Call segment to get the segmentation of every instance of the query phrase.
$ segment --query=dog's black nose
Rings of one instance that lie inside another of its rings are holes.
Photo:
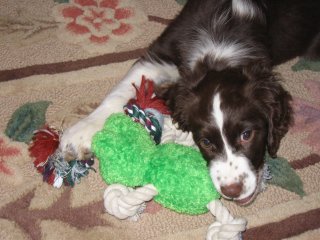
[[[223,194],[227,197],[232,198],[238,198],[240,195],[242,191],[243,186],[242,182],[236,182],[238,183],[233,183],[229,185],[227,185],[221,186],[221,190],[222,194]]]

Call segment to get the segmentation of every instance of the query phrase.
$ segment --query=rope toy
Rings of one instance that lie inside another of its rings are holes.
[[[59,189],[63,185],[74,187],[75,183],[79,183],[81,178],[89,174],[89,170],[95,170],[91,167],[94,163],[94,159],[80,160],[75,159],[68,162],[63,158],[62,152],[58,149],[60,140],[60,135],[58,131],[51,127],[46,126],[45,128],[35,131],[32,141],[29,147],[29,153],[31,157],[34,157],[34,165],[38,171],[43,175],[43,181]]]
[[[106,189],[104,195],[104,205],[108,213],[120,219],[125,219],[129,218],[135,221],[139,219],[139,216],[145,208],[145,202],[152,200],[152,198],[158,194],[157,189],[151,184],[135,189],[126,187],[120,184],[113,184]],[[215,200],[210,202],[207,206],[210,211],[216,218],[214,223],[210,225],[206,236],[206,240],[232,239],[236,240],[241,238],[241,232],[245,231],[247,221],[243,218],[234,218],[227,209],[223,205],[220,200]]]
[[[138,106],[139,105],[131,104],[127,104],[124,108],[125,113],[129,116],[130,116],[133,121],[138,122],[144,126],[147,131],[153,138],[157,145],[158,144],[159,144],[161,139],[162,129],[162,128],[158,120],[155,116],[153,112],[147,109],[145,111]]]
[[[147,131],[153,138],[156,144],[160,144],[162,133],[162,128],[164,123],[164,119],[163,114],[169,116],[170,112],[162,99],[157,98],[154,94],[154,86],[152,81],[146,79],[145,76],[142,76],[141,84],[139,88],[134,84],[132,84],[136,91],[136,98],[130,99],[127,104],[123,107],[125,113],[135,122],[137,122],[143,125]]]
[[[183,145],[192,147],[197,148],[193,139],[192,133],[190,132],[183,132],[182,130],[178,129],[178,124],[173,124],[172,121],[171,117],[164,117],[163,131],[162,134],[161,143],[165,143],[174,142],[178,144],[182,144]]]
[[[192,147],[191,134],[179,134],[178,141],[187,142],[189,146],[174,143],[175,135],[163,132],[163,137],[167,136],[166,143],[156,145],[153,137],[149,135],[144,126],[134,123],[129,117],[122,113],[118,113],[110,116],[105,123],[104,128],[93,137],[92,144],[92,149],[100,163],[100,173],[109,186],[104,195],[104,204],[108,213],[122,219],[128,218],[137,220],[144,208],[146,202],[152,199],[164,206],[177,212],[195,215],[205,213],[209,211],[216,216],[216,222],[209,227],[207,239],[215,239],[220,236],[227,236],[231,239],[239,239],[246,226],[246,221],[241,218],[234,219],[222,205],[216,202],[220,196],[214,187],[208,170],[206,161],[202,158],[201,153]],[[166,116],[161,129],[171,129],[175,126],[166,123]],[[145,87],[140,86],[139,95],[143,94],[140,90],[144,89],[145,95],[152,96]],[[152,86],[152,83],[148,82],[148,87]],[[141,103],[136,105],[141,107]],[[213,200],[214,205],[210,204]]]
[[[210,202],[207,207],[210,211],[216,218],[214,223],[209,226],[206,238],[207,240],[230,239],[234,240],[241,239],[241,232],[245,231],[247,222],[244,218],[233,218],[233,217],[230,213],[227,208],[223,206],[222,202],[218,200],[217,200]]]
[[[145,202],[152,200],[158,193],[155,187],[151,184],[135,189],[126,187],[123,185],[117,184],[113,184],[108,187],[105,191],[104,196],[104,205],[108,213],[120,219],[125,219],[131,216],[133,220],[138,220],[140,213],[144,212],[145,206]]]

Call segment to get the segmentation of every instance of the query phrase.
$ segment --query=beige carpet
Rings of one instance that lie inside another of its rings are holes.
[[[133,63],[145,50],[154,38],[158,36],[168,23],[182,8],[175,0],[103,0],[1,0],[0,5],[0,117],[0,239],[69,239],[122,239],[185,240],[204,239],[208,227],[213,221],[213,217],[209,214],[194,216],[181,215],[163,208],[154,202],[149,203],[139,222],[117,220],[104,212],[102,197],[106,185],[98,173],[91,173],[73,188],[65,187],[57,189],[42,181],[42,176],[37,173],[29,156],[27,144],[10,140],[4,133],[8,122],[13,112],[24,103],[45,100],[52,102],[47,111],[46,117],[48,124],[60,127],[65,127],[88,114],[123,76]],[[275,186],[269,186],[249,207],[239,207],[231,202],[223,201],[234,215],[246,217],[248,221],[248,229],[244,235],[244,239],[319,239],[320,229],[320,76],[318,65],[303,65],[297,58],[278,67],[277,71],[281,73],[285,81],[285,85],[294,97],[296,123],[282,143],[279,155],[288,159],[291,165],[303,181],[306,196],[301,198],[296,194]],[[101,12],[105,13],[113,22],[106,28]],[[98,169],[98,161],[94,167]]]

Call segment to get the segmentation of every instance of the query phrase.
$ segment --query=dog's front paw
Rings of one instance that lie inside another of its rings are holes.
[[[77,123],[64,131],[61,138],[59,147],[63,154],[66,159],[76,159],[80,160],[87,159],[92,157],[91,147],[91,143],[93,135],[103,127],[103,123],[99,120],[88,117],[81,120]]]

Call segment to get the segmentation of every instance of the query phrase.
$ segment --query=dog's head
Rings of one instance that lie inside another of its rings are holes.
[[[191,131],[195,141],[204,157],[208,162],[211,177],[216,188],[225,198],[232,199],[243,205],[250,203],[258,191],[266,150],[272,156],[276,155],[281,140],[286,133],[292,120],[292,110],[290,104],[291,98],[281,85],[274,74],[269,72],[257,74],[251,71],[226,69],[222,71],[209,71],[204,75],[196,86],[190,87],[187,81],[181,81],[174,85],[158,88],[159,95],[165,98],[173,113],[173,118],[182,130]]]

